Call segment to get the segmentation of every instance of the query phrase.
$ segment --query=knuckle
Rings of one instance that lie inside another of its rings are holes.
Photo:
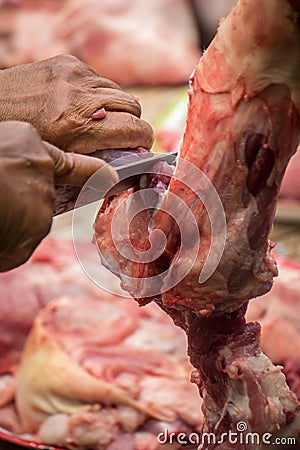
[[[77,65],[82,62],[75,56],[68,54],[59,54],[61,55],[57,55],[52,58],[50,58],[51,61],[59,64],[59,65],[63,64],[70,65]]]
[[[56,79],[61,80],[72,80],[75,75],[81,72],[82,69],[85,65],[81,60],[76,57],[72,55],[66,54],[61,54],[48,59],[47,62],[49,73],[49,80],[51,81]]]
[[[141,139],[144,142],[144,146],[148,148],[149,146],[149,149],[152,145],[154,140],[154,131],[150,124],[147,122],[141,119],[136,118],[135,125],[135,129],[137,134]]]
[[[107,78],[99,76],[98,78],[99,82],[104,86],[102,87],[107,87],[116,90],[124,91],[122,87],[117,83]]]

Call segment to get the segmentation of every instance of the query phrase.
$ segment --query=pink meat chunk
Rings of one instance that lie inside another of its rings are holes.
[[[35,317],[41,308],[57,297],[63,292],[67,295],[93,294],[96,288],[90,283],[88,278],[82,273],[81,267],[69,242],[59,242],[53,239],[49,239],[42,243],[27,264],[12,271],[0,274],[0,293],[2,301],[0,303],[0,375],[13,373],[19,361],[22,348]],[[82,249],[88,253],[88,246],[82,242]]]

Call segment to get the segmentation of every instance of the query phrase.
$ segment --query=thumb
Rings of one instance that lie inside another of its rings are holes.
[[[101,168],[101,175],[99,178],[99,189],[108,189],[118,182],[118,175],[115,170],[104,161],[95,157],[83,155],[75,153],[66,153],[51,144],[44,142],[46,148],[54,163],[54,180],[56,185],[68,185],[82,187],[91,176]]]

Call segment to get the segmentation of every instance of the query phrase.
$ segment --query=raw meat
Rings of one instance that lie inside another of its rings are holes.
[[[297,396],[297,397],[300,402],[300,362],[299,358],[297,359],[291,358],[293,359],[288,359],[285,364],[284,371],[285,374],[289,385],[293,391]]]
[[[288,360],[295,359],[300,361],[300,342],[299,337],[300,299],[299,295],[300,289],[300,265],[294,264],[278,257],[276,259],[278,266],[280,275],[275,281],[271,291],[260,298],[253,300],[249,305],[246,317],[248,321],[259,321],[262,328],[261,343],[261,348],[275,364],[284,364]]]
[[[187,428],[190,432],[199,426],[201,419],[198,413],[199,404],[195,399],[195,390],[188,382],[191,368],[185,357],[186,340],[183,334],[170,324],[169,320],[153,305],[144,311],[121,297],[105,294],[102,299],[68,297],[60,298],[41,311],[36,319],[25,346],[18,372],[16,391],[16,403],[24,431],[37,434],[37,439],[44,443],[68,447],[72,444],[82,448],[104,449],[122,433],[134,433],[143,428],[146,432],[150,418],[156,419],[158,430],[161,422],[166,421],[179,431]]]
[[[261,434],[265,432],[296,436],[300,433],[300,419],[298,401],[289,389],[279,367],[275,367],[259,348],[260,328],[257,323],[246,323],[244,318],[248,300],[269,291],[278,269],[270,252],[272,245],[268,240],[281,181],[287,164],[297,147],[300,135],[300,84],[298,75],[300,68],[300,2],[284,0],[241,0],[222,23],[214,40],[202,58],[191,80],[189,112],[178,164],[163,200],[160,196],[128,224],[131,211],[135,206],[129,192],[108,200],[98,215],[95,226],[98,247],[104,264],[121,277],[123,287],[142,304],[153,299],[186,331],[188,338],[188,354],[196,370],[193,378],[204,400],[204,432],[213,433],[219,439],[230,430],[236,430],[240,421],[245,421],[249,431]],[[212,242],[212,226],[222,218],[215,208],[211,222],[205,207],[196,192],[203,192],[202,178],[196,169],[187,170],[187,163],[191,163],[206,174],[219,194],[226,214],[227,232],[225,247],[216,269],[207,280],[199,284],[199,279],[210,249],[214,243],[213,253],[222,242],[222,233],[217,234],[217,244]],[[162,273],[157,295],[147,289],[148,279]],[[187,219],[187,205],[192,212],[201,238],[200,249],[193,222]],[[224,444],[208,445],[208,449],[233,449],[228,440]],[[117,211],[124,211],[117,219],[123,224],[114,234],[114,216]],[[165,212],[171,209],[174,214],[174,195],[177,199],[175,219]],[[180,282],[180,271],[190,265],[191,269]],[[157,171],[155,179],[156,190],[162,190],[158,180],[162,173]],[[156,256],[143,261],[142,252],[147,252],[147,258],[151,252]],[[163,245],[161,255],[157,256],[158,241]],[[250,449],[252,444],[242,444],[239,449]],[[180,240],[180,226],[187,235]],[[141,190],[140,203],[148,195]],[[191,264],[191,255],[196,253],[196,262]],[[130,231],[130,240],[126,237],[127,227]]]
[[[172,180],[162,207],[168,209],[168,199],[171,192],[184,201],[191,209],[198,223],[201,236],[201,247],[198,254],[197,262],[183,282],[163,295],[163,304],[170,305],[178,302],[192,307],[201,312],[217,310],[234,310],[245,301],[268,291],[277,272],[273,259],[269,253],[268,235],[273,222],[275,204],[284,170],[299,141],[299,113],[297,109],[300,102],[297,87],[298,80],[294,72],[290,59],[278,58],[278,46],[288,46],[298,56],[299,32],[294,39],[293,23],[288,19],[277,25],[283,34],[268,39],[267,27],[260,38],[265,40],[265,46],[250,43],[251,33],[255,43],[256,33],[261,33],[260,21],[239,16],[239,9],[235,11],[224,22],[217,37],[204,55],[192,81],[190,105],[186,129],[180,156],[184,161],[179,161],[175,176]],[[210,247],[210,230],[208,214],[196,194],[187,188],[183,189],[183,183],[201,189],[195,173],[195,179],[191,179],[191,173],[186,173],[185,161],[192,163],[204,172],[214,185],[225,207],[227,226],[227,241],[218,269],[207,282],[199,285],[198,278]],[[164,253],[165,267],[171,267],[164,280],[165,285],[176,275],[177,265],[172,269],[172,261],[180,243],[178,234],[167,232],[175,226],[172,218],[163,212],[155,213],[153,229],[163,230],[169,239]],[[105,232],[110,218],[107,211],[100,218],[96,228],[102,253],[107,252],[111,261],[114,256],[115,246],[109,234]],[[233,24],[234,20],[247,22],[247,38],[239,39],[239,29]],[[124,272],[139,278],[141,268],[139,263],[128,265]],[[181,257],[189,260],[191,252],[198,250],[199,242],[195,243]],[[122,196],[109,201],[109,210],[112,215]],[[160,270],[152,263],[143,268],[143,275]],[[251,51],[256,53],[251,69],[246,55]],[[275,6],[272,1],[264,16],[274,15]],[[115,267],[122,265],[122,259],[116,250]],[[144,229],[137,240],[148,240]],[[133,286],[126,287],[137,298]],[[276,7],[286,8],[281,0]],[[274,72],[278,64],[284,69]],[[230,51],[226,48],[228,39],[230,43]],[[233,44],[239,40],[239,48]],[[200,135],[201,139],[196,139],[196,132]],[[226,35],[227,40],[221,38]]]
[[[289,385],[300,402],[300,345],[299,334],[300,328],[299,324],[300,310],[300,266],[290,261],[278,257],[276,258],[279,268],[279,278],[275,280],[274,284],[271,291],[262,297],[251,302],[248,308],[246,319],[250,321],[259,320],[261,327],[261,348],[273,362],[284,366],[284,371]]]
[[[136,305],[95,288],[85,276],[76,260],[71,242],[47,239],[39,247],[28,264],[10,273],[9,282],[6,274],[0,276],[3,287],[1,293],[2,305],[11,303],[10,310],[1,310],[1,333],[5,322],[11,323],[10,331],[11,349],[16,344],[14,370],[6,368],[10,374],[4,372],[0,378],[0,437],[1,426],[18,434],[20,440],[24,431],[19,421],[18,415],[11,401],[15,396],[15,369],[18,365],[20,350],[20,334],[24,343],[26,332],[18,313],[23,314],[29,330],[40,305],[47,305],[51,299],[65,294],[65,298],[59,298],[40,313],[38,321],[50,319],[45,332],[50,330],[58,349],[68,348],[77,359],[96,370],[97,374],[103,375],[103,363],[105,367],[105,373],[117,387],[124,376],[129,379],[130,358],[120,352],[125,344],[131,348],[131,356],[137,348],[141,349],[142,356],[152,351],[161,353],[160,366],[151,357],[145,367],[155,372],[159,368],[175,362],[175,369],[173,375],[168,374],[165,384],[161,385],[163,377],[150,375],[144,377],[144,401],[152,399],[157,407],[176,409],[181,417],[172,422],[163,422],[153,419],[145,419],[144,415],[125,406],[106,407],[101,411],[76,412],[70,416],[65,411],[48,416],[39,428],[38,434],[31,436],[32,440],[50,444],[65,445],[76,435],[77,442],[84,446],[84,435],[93,430],[95,434],[89,434],[89,439],[106,439],[98,432],[99,425],[107,431],[106,440],[113,432],[114,442],[108,446],[108,450],[130,449],[134,448],[157,449],[157,436],[167,428],[170,433],[184,432],[188,435],[199,428],[201,420],[199,400],[187,381],[190,370],[185,351],[186,342],[180,330],[174,327],[166,315],[153,304],[141,309]],[[295,350],[299,341],[299,316],[297,312],[300,302],[300,268],[284,260],[279,260],[280,275],[269,294],[251,303],[247,316],[248,320],[262,319],[262,348],[284,366],[290,384],[300,399],[299,382],[299,355]],[[32,399],[40,398],[43,390],[43,404],[44,409],[53,397],[53,385],[49,385],[47,377],[40,377],[39,382],[20,378],[20,384],[25,383],[32,395],[28,409],[24,413],[27,418],[28,410],[32,412]],[[268,329],[270,317],[274,324],[280,314],[284,316],[287,325],[273,346]],[[118,333],[114,335],[115,343],[108,359],[104,349],[111,346],[110,326],[114,326],[120,315],[126,320],[117,327]],[[40,361],[34,364],[36,373],[44,374],[45,367],[39,368]],[[288,359],[282,359],[280,342],[285,343],[285,354]],[[289,341],[290,328],[294,329],[294,342]],[[53,367],[53,374],[60,376],[61,368]],[[81,385],[73,394],[73,400],[79,396]],[[88,339],[97,336],[97,347]],[[108,301],[110,314],[107,322],[103,323],[108,311]],[[122,418],[122,425],[116,426],[116,420]],[[34,427],[35,421],[28,425],[27,431]],[[115,372],[116,366],[122,371],[121,375]],[[132,431],[142,419],[144,423]],[[99,321],[96,309],[102,312]],[[2,371],[5,365],[1,352]],[[92,445],[90,440],[90,448],[97,448],[98,444]],[[126,332],[130,332],[131,328],[133,332],[126,338]],[[31,357],[36,357],[36,347]],[[26,311],[20,305],[29,307]],[[66,326],[64,321],[67,315],[68,319]],[[83,322],[83,329],[77,330]],[[61,405],[69,406],[68,401]],[[91,326],[96,321],[97,327]],[[41,381],[46,382],[41,388]],[[20,304],[21,295],[24,301]],[[295,312],[292,317],[292,306]],[[107,338],[110,343],[106,347]],[[273,352],[278,348],[278,353]]]
[[[96,288],[82,272],[81,265],[77,262],[75,254],[70,243],[64,242],[60,243],[53,239],[46,239],[39,247],[27,264],[10,272],[0,274],[0,294],[1,298],[0,307],[0,376],[4,374],[13,374],[20,358],[20,353],[33,321],[39,310],[52,300],[60,296],[63,291],[65,295],[95,295]],[[83,243],[84,251],[88,253],[88,246]]]
[[[100,2],[96,0],[72,0],[39,2],[26,0],[18,2],[5,2],[0,11],[1,18],[0,29],[0,67],[4,68],[19,64],[35,61],[62,53],[69,53],[78,57],[93,67],[102,75],[124,85],[151,84],[165,84],[186,83],[190,73],[200,56],[197,28],[188,4],[183,0],[130,0],[104,0]]]
[[[15,270],[0,276],[1,287],[0,338],[1,343],[0,402],[0,434],[3,427],[18,434],[22,438],[50,445],[94,449],[146,448],[156,450],[160,447],[156,437],[166,426],[171,433],[184,432],[188,434],[199,429],[201,418],[198,413],[200,405],[196,393],[196,388],[188,383],[192,368],[185,353],[186,341],[184,334],[172,325],[171,320],[154,304],[143,310],[134,303],[99,289],[83,274],[74,252],[72,242],[49,239],[42,243],[27,264]],[[113,405],[105,405],[109,400],[108,395],[102,396],[105,384],[110,388]],[[21,367],[19,363],[21,350],[34,321],[34,325],[23,353]],[[81,246],[88,258],[90,247],[82,241]],[[167,418],[168,422],[155,419],[152,415]],[[166,387],[162,396],[162,385]],[[66,372],[70,375],[66,381]],[[18,408],[14,405],[15,398]]]

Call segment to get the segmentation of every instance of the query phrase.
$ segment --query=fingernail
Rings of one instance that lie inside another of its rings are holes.
[[[91,119],[96,120],[100,120],[105,118],[106,116],[106,112],[105,108],[102,108],[96,111],[91,115]]]

